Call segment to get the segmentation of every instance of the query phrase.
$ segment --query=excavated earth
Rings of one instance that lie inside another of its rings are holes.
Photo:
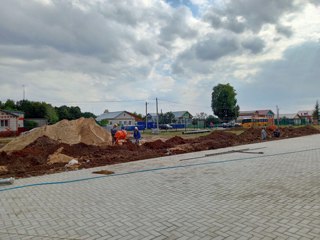
[[[220,148],[257,142],[261,142],[261,129],[252,128],[245,131],[241,134],[237,135],[227,131],[221,131],[217,130],[206,136],[190,139],[186,139],[176,136],[165,141],[159,140],[151,142],[147,142],[140,146],[138,146],[130,142],[125,143],[119,146],[110,146],[88,145],[84,143],[79,143],[71,145],[66,143],[52,139],[46,136],[42,136],[21,150],[14,151],[9,153],[2,151],[0,154],[0,178],[10,177],[14,177],[18,178],[34,176],[70,170],[88,168],[126,162],[146,159],[177,154]],[[267,141],[295,137],[320,133],[317,129],[309,126],[296,128],[289,127],[280,129],[282,135],[278,138],[274,138],[271,131],[268,131]],[[66,168],[66,161],[50,161],[50,156],[54,156],[54,154],[61,154],[58,156],[65,156],[69,159],[77,159],[80,163],[70,168]]]

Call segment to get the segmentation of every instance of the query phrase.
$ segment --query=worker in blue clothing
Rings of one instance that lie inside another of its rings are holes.
[[[112,143],[114,145],[116,141],[115,136],[115,135],[118,130],[117,127],[119,126],[116,124],[114,124],[112,129],[111,129]]]
[[[135,143],[138,144],[139,144],[139,140],[141,139],[141,134],[137,126],[136,128],[135,126],[134,131],[134,135]]]

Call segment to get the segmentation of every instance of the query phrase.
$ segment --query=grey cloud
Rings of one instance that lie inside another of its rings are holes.
[[[222,24],[223,28],[224,28],[236,33],[241,33],[245,31],[246,27],[245,23],[240,21],[234,17],[228,17],[228,19]]]
[[[285,26],[278,24],[276,27],[276,31],[281,34],[289,38],[290,37],[293,35],[293,32],[291,27],[289,26]]]
[[[316,5],[320,5],[320,0],[310,0],[310,2]]]
[[[308,104],[312,107],[317,99],[320,99],[320,95],[318,90],[320,87],[320,83],[319,79],[320,71],[318,64],[320,60],[320,44],[313,42],[309,42],[295,47],[289,48],[284,54],[283,58],[280,60],[267,62],[260,65],[262,71],[260,72],[254,77],[255,81],[247,84],[242,84],[237,87],[239,95],[239,102],[245,105],[250,105],[250,102],[254,101],[262,107],[272,107],[278,104],[282,109],[287,108],[291,108],[299,110],[299,104],[303,103],[304,105]]]
[[[211,70],[211,64],[207,64],[206,62],[209,61],[211,62],[216,61],[225,56],[233,54],[241,49],[240,45],[237,39],[232,36],[228,35],[220,34],[218,35],[212,34],[206,36],[206,38],[198,42],[191,47],[180,54],[175,61],[172,67],[173,74],[186,74],[194,72],[202,74],[209,74]]]
[[[71,1],[54,0],[52,5],[47,6],[33,1],[26,1],[10,0],[2,3],[0,10],[0,53],[1,59],[0,66],[1,70],[0,83],[7,83],[13,90],[28,78],[25,76],[34,76],[34,81],[43,81],[45,85],[44,74],[37,78],[38,71],[48,74],[50,89],[53,89],[61,75],[65,77],[84,74],[97,81],[101,85],[97,89],[103,93],[104,85],[116,81],[125,84],[129,82],[136,82],[147,78],[156,63],[157,55],[164,54],[165,49],[157,44],[156,33],[146,36],[142,35],[138,36],[137,29],[141,23],[150,28],[162,21],[166,21],[167,14],[164,8],[159,7],[156,3],[150,6],[149,12],[142,17],[143,9],[132,5],[130,10],[137,13],[127,16],[122,16],[130,7],[120,3],[113,7],[113,16],[108,18],[101,13],[106,5],[92,5],[84,11],[73,5]],[[77,83],[78,79],[72,78],[65,81]],[[58,80],[52,80],[54,75]],[[118,12],[118,18],[115,17]]]
[[[238,50],[239,46],[238,42],[235,38],[231,37],[223,36],[224,37],[219,37],[215,35],[211,35],[211,36],[203,41],[198,42],[196,46],[195,45],[195,50],[196,56],[200,59],[205,60],[209,60],[213,61]]]
[[[190,10],[185,7],[181,7],[174,11],[173,14],[169,18],[165,25],[161,30],[160,34],[160,38],[161,40],[163,45],[167,46],[171,44],[176,38],[188,39],[195,38],[198,34],[197,30],[188,25],[187,21],[187,17],[192,15],[190,11]]]
[[[130,46],[139,45],[140,41],[148,45],[153,45],[154,40],[150,37],[146,38],[142,37],[137,38],[136,28],[142,23],[152,28],[157,21],[166,21],[167,13],[155,4],[148,9],[139,8],[139,6],[134,6],[135,2],[129,1],[127,5],[122,0],[112,4],[108,1],[99,5],[91,5],[84,11],[72,4],[72,1],[53,0],[53,5],[48,6],[31,1],[24,3],[18,0],[13,0],[2,3],[0,11],[0,45],[22,45],[42,47],[50,47],[62,52],[67,52],[71,54],[77,54],[97,57],[105,62],[120,61],[127,59],[128,55],[128,51],[124,51]],[[138,50],[135,54],[142,54],[142,55],[159,53],[162,49],[153,47],[145,51],[139,51],[139,47],[130,47],[130,51]]]
[[[219,29],[221,27],[222,23],[221,16],[215,13],[214,10],[212,10],[208,12],[204,15],[204,20],[207,22],[211,23],[211,25],[215,28]]]
[[[249,38],[245,40],[241,43],[242,47],[249,50],[254,54],[260,53],[264,48],[266,46],[265,41],[260,38],[256,37],[252,37],[254,38]]]
[[[29,1],[28,4],[21,4],[21,1],[13,1],[2,4],[0,19],[0,44],[9,44],[39,46],[48,46],[64,52],[78,53],[88,55],[100,54],[106,60],[113,58],[120,58],[120,51],[123,41],[130,41],[131,36],[129,31],[125,32],[121,30],[120,26],[113,23],[105,22],[102,16],[93,12],[84,12],[72,6],[66,1],[55,1],[53,6],[46,6]],[[114,35],[111,38],[109,34]],[[117,40],[122,39],[122,41]]]
[[[218,27],[224,28],[237,33],[242,33],[245,29],[249,29],[255,32],[259,32],[261,28],[264,24],[277,24],[278,20],[283,14],[295,11],[301,7],[300,5],[291,0],[267,0],[269,1],[261,0],[239,0],[235,1],[226,1],[226,6],[222,9],[217,9],[216,7],[212,7],[205,15],[204,19],[209,22],[211,22],[213,27]],[[243,18],[243,22],[238,20],[239,17]],[[219,25],[214,23],[219,23],[219,20],[223,23]]]

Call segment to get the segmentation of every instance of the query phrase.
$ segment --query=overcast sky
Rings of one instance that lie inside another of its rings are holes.
[[[145,114],[145,101],[148,101],[148,112],[156,112],[155,99],[159,98],[159,112],[187,110],[194,114],[202,112],[213,114],[210,106],[212,88],[220,83],[230,83],[235,89],[240,110],[270,109],[276,112],[276,104],[280,109],[280,113],[294,113],[300,110],[312,110],[320,95],[320,0],[139,0],[2,0],[0,11],[0,100],[12,99],[16,101],[23,99],[23,85],[25,85],[25,96],[27,100],[48,102],[55,106],[67,105],[80,106],[82,111],[89,111],[99,115],[106,109],[113,111],[125,110]]]

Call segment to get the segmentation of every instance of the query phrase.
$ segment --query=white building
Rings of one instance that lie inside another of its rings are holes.
[[[118,111],[116,112],[106,112],[96,118],[96,121],[101,121],[105,120],[107,121],[107,125],[111,126],[115,124],[118,124],[119,126],[136,125],[136,122],[140,120],[139,119],[128,111]]]
[[[0,132],[7,131],[17,132],[19,129],[24,127],[24,114],[23,112],[13,111],[4,110],[0,110]]]

